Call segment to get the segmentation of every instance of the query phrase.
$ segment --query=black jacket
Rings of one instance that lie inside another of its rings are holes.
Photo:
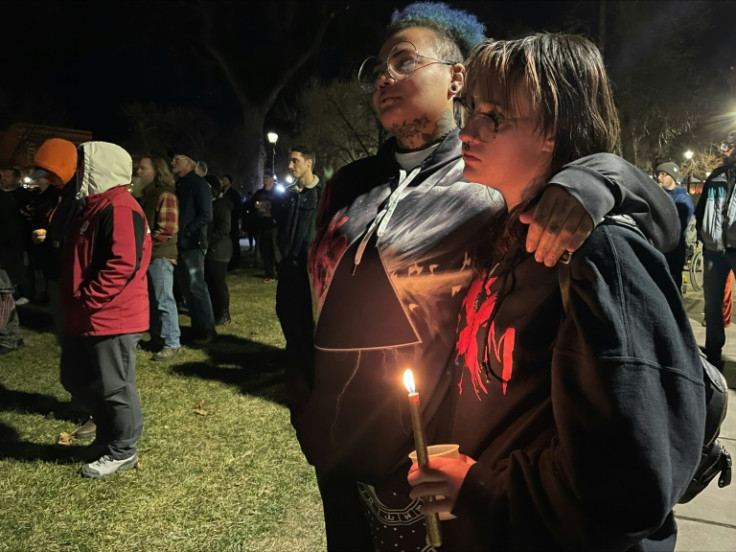
[[[300,190],[296,184],[291,185],[285,190],[281,199],[274,209],[274,215],[277,221],[279,229],[278,236],[278,243],[283,261],[306,267],[308,247],[310,242],[314,235],[316,213],[322,191],[322,183],[318,180],[313,187]]]
[[[232,203],[226,195],[217,199],[213,203],[213,219],[208,228],[208,240],[209,246],[205,257],[209,261],[229,262],[232,256],[233,250],[232,241],[230,238],[231,225]]]
[[[699,461],[704,427],[705,401],[699,353],[677,285],[672,280],[664,257],[636,232],[617,225],[604,224],[596,228],[568,266],[546,268],[528,255],[514,267],[503,263],[473,281],[461,309],[456,349],[455,379],[456,415],[449,441],[460,443],[460,451],[477,460],[465,479],[453,513],[473,525],[463,550],[673,550],[675,531],[672,509],[689,483]]]
[[[203,251],[207,249],[207,226],[212,220],[212,196],[209,186],[205,180],[193,171],[191,171],[176,182],[176,192],[179,202],[179,223],[178,246],[179,251],[186,251],[199,248]]]
[[[81,213],[85,205],[86,201],[82,199],[77,199],[76,179],[74,176],[59,193],[54,187],[49,187],[44,194],[39,195],[37,199],[42,200],[42,196],[48,193],[47,199],[51,199],[52,203],[45,214],[45,222],[43,227],[47,229],[46,239],[40,246],[41,251],[38,255],[45,277],[52,280],[59,280],[63,258],[63,250],[69,234],[71,227]]]

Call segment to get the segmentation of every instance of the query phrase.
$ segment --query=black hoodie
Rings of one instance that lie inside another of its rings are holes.
[[[472,524],[462,549],[523,550],[673,550],[676,533],[672,509],[689,483],[699,461],[704,429],[705,399],[698,349],[676,284],[671,279],[664,257],[636,232],[618,225],[604,224],[596,228],[569,265],[549,269],[528,256],[511,267],[503,262],[474,281],[465,299],[458,327],[456,380],[460,387],[451,442],[458,442],[462,452],[477,460],[465,479],[453,513]]]

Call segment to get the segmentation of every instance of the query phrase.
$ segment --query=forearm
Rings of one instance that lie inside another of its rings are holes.
[[[677,245],[679,231],[677,213],[672,201],[662,189],[647,175],[620,157],[610,154],[602,153],[585,157],[567,165],[550,179],[550,184],[561,186],[579,201],[597,226],[607,214],[626,214],[632,217],[648,239],[661,251],[669,251]]]

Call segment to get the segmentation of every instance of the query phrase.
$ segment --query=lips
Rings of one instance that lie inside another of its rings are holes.
[[[464,153],[463,154],[463,159],[465,163],[479,162],[481,160],[477,157],[473,156],[473,155],[466,152]]]
[[[378,102],[379,106],[382,106],[389,102],[398,101],[400,98],[400,96],[389,93],[387,93],[379,96]]]

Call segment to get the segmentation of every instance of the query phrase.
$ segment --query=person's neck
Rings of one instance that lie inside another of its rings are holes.
[[[399,151],[417,151],[428,147],[440,142],[448,134],[457,127],[451,110],[446,110],[436,122],[430,122],[426,115],[410,122],[406,122],[400,125],[396,125],[390,129],[392,133],[396,138]]]
[[[307,172],[301,177],[297,180],[296,184],[300,191],[306,187],[313,182],[314,176],[312,172]]]

